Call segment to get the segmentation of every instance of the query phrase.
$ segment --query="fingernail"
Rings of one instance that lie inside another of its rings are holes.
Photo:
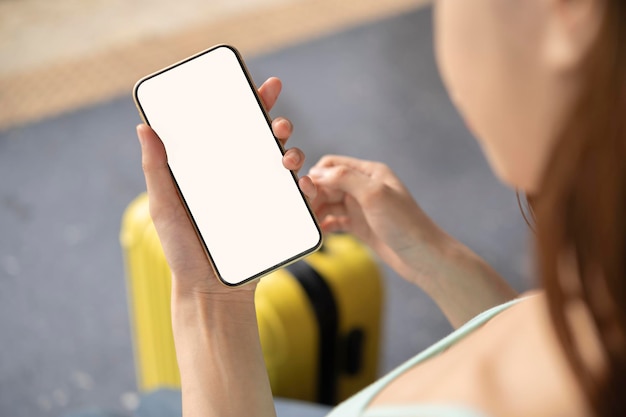
[[[277,117],[279,118],[274,119],[272,123],[272,127],[275,129],[276,128],[280,125],[286,125],[282,128],[291,128],[291,123],[286,119],[282,117]]]
[[[326,169],[313,167],[314,168],[311,168],[308,175],[313,178],[318,179],[322,178],[326,175],[327,171],[325,170]]]
[[[280,121],[290,130],[292,130],[293,127],[290,121],[290,120],[284,118]]]
[[[136,128],[138,139],[140,143],[140,144],[143,148],[145,138],[144,137],[141,127],[141,125],[138,125]]]
[[[297,152],[293,152],[290,156],[290,158],[293,164],[299,164],[301,160],[300,156]]]

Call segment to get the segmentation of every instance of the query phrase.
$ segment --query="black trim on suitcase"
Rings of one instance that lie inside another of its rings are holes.
[[[337,379],[337,349],[339,314],[336,302],[331,289],[321,275],[305,261],[300,261],[286,267],[287,269],[298,281],[306,293],[313,307],[319,328],[319,374],[317,390],[317,401],[323,404],[336,405]]]

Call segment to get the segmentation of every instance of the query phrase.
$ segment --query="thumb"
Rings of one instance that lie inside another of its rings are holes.
[[[137,134],[141,144],[142,156],[142,166],[146,182],[149,200],[150,212],[154,221],[158,221],[161,217],[168,217],[182,209],[176,188],[173,181],[167,161],[167,156],[163,144],[155,132],[147,124],[137,126]]]

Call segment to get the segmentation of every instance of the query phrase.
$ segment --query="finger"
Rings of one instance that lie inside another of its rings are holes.
[[[332,155],[326,155],[319,160],[314,166],[313,168],[327,168],[332,167],[339,166],[343,165],[351,168],[356,169],[364,173],[371,173],[374,167],[379,164],[374,162],[346,156]]]
[[[359,159],[345,156],[327,155],[320,159],[311,169],[310,173],[314,173],[319,169],[323,170],[327,168],[338,167],[342,166],[347,167],[368,177],[374,181],[369,185],[376,186],[386,186],[392,189],[406,193],[410,193],[403,183],[388,166],[383,163]]]
[[[309,174],[318,187],[341,192],[352,196],[361,203],[366,202],[366,199],[380,197],[380,191],[384,190],[385,184],[368,176],[359,170],[346,165],[337,165],[324,168],[319,167],[315,167],[310,170]]]
[[[293,132],[293,126],[290,120],[282,117],[276,117],[272,122],[272,130],[276,138],[279,139],[284,147],[289,138]]]
[[[348,217],[340,216],[339,217],[329,216],[320,222],[320,226],[325,233],[350,232],[350,221]]]
[[[258,90],[261,100],[267,112],[271,111],[282,89],[282,83],[280,79],[276,77],[271,77],[264,82]]]
[[[161,217],[165,217],[179,214],[184,210],[180,202],[177,191],[173,182],[167,162],[167,157],[164,146],[154,131],[149,126],[142,124],[137,127],[137,133],[141,144],[142,154],[142,165],[146,183],[149,199],[150,210],[153,220],[157,221]]]
[[[305,176],[299,179],[298,184],[300,188],[305,195],[310,201],[314,200],[317,196],[317,188],[312,181],[309,176]]]
[[[330,189],[326,187],[321,186],[317,184],[315,180],[311,180],[316,189],[316,194],[314,198],[310,200],[311,207],[316,211],[321,207],[326,204],[333,204],[337,203],[342,202],[345,195],[342,191]]]
[[[291,148],[284,153],[283,159],[283,163],[284,167],[290,170],[297,172],[301,169],[303,164],[305,160],[305,155],[300,149],[296,148]]]
[[[313,209],[316,210],[323,205],[328,204],[333,204],[343,202],[346,195],[343,191],[336,189],[330,188],[319,183],[313,178],[309,177],[316,189],[316,197],[311,202]]]
[[[315,212],[318,218],[323,221],[325,219],[330,217],[334,218],[343,217],[347,217],[348,215],[345,204],[339,203],[334,204],[327,204],[322,206]]]

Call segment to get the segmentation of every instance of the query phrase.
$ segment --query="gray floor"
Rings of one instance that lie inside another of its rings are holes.
[[[0,417],[55,416],[65,411],[87,406],[102,406],[120,410],[133,398],[134,376],[122,262],[118,241],[121,214],[130,200],[144,189],[134,125],[140,121],[129,95],[110,102],[0,134],[0,354]],[[433,55],[430,10],[421,11],[360,27],[248,61],[257,83],[274,74],[284,79],[284,94],[273,115],[287,115],[297,127],[291,143],[305,150],[310,164],[326,153],[345,154],[387,162],[408,185],[426,211],[444,227],[492,263],[519,290],[530,287],[526,227],[518,211],[514,193],[500,185],[492,175],[477,146],[450,103],[438,77]],[[423,293],[387,271],[387,306],[382,371],[388,370],[449,331],[445,320]]]

